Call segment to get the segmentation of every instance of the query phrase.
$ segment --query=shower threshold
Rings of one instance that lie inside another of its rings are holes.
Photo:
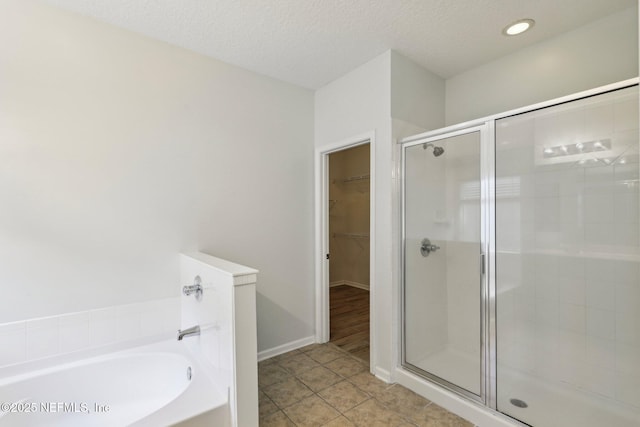
[[[480,384],[478,375],[480,371],[480,359],[478,355],[472,355],[450,347],[447,347],[442,350],[432,354],[413,364],[417,367],[423,370],[446,380],[476,395],[480,395]]]

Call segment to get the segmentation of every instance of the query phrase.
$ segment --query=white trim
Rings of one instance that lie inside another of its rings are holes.
[[[338,141],[320,146],[315,149],[316,154],[322,154],[326,155],[349,148],[365,144],[375,139],[375,131],[369,131],[371,132],[366,132]]]
[[[379,379],[385,382],[386,383],[392,383],[391,374],[388,370],[378,367],[373,368],[375,369],[374,375]]]
[[[330,282],[329,287],[335,287],[343,285],[349,286],[369,291],[370,289],[369,285],[368,284],[364,284],[357,282],[345,280],[340,280],[338,281]]]
[[[258,362],[263,361],[281,354],[304,347],[311,344],[314,344],[316,341],[314,336],[310,336],[297,340],[269,349],[258,352],[258,356],[257,358]]]
[[[369,273],[370,311],[370,370],[377,367],[377,356],[376,326],[378,317],[375,309],[376,305],[376,272],[375,268],[376,264],[376,249],[377,245],[376,234],[376,191],[375,178],[377,177],[375,164],[376,160],[375,152],[376,154],[375,134],[373,131],[369,137],[370,149],[370,242],[370,275]]]
[[[314,173],[315,187],[315,282],[316,293],[315,316],[315,342],[323,343],[329,341],[329,286],[328,263],[325,257],[329,247],[328,236],[328,208],[327,204],[328,196],[328,154],[368,143],[370,147],[370,265],[370,365],[373,373],[376,357],[375,327],[376,317],[374,313],[375,301],[375,250],[376,246],[375,229],[376,225],[375,216],[375,183],[376,179],[375,164],[375,131],[371,131],[336,142],[324,145],[315,149]]]

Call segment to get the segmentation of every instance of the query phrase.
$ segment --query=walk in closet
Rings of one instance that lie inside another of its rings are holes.
[[[365,144],[333,153],[329,155],[329,247],[330,258],[329,267],[330,289],[330,341],[364,360],[369,361],[369,290],[370,252],[369,248],[370,210],[370,144]]]

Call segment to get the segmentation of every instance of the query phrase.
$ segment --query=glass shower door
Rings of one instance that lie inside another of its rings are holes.
[[[405,367],[469,397],[480,400],[483,393],[481,341],[481,306],[483,283],[481,267],[482,253],[481,156],[481,129],[474,128],[408,144],[403,147],[404,165],[404,218],[403,349],[403,363]]]
[[[638,87],[632,87],[501,119],[496,121],[496,212],[497,410],[530,425],[539,426],[623,427],[640,424],[640,234],[639,230],[640,168],[638,133]]]

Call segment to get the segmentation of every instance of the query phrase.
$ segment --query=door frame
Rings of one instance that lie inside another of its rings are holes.
[[[329,155],[347,149],[366,144],[370,145],[370,202],[369,209],[370,225],[369,234],[370,244],[369,259],[370,325],[369,337],[370,345],[370,368],[372,372],[375,366],[375,330],[376,318],[374,309],[375,305],[375,250],[376,246],[375,231],[375,130],[322,146],[315,149],[315,257],[315,341],[319,343],[327,343],[330,338],[329,263],[325,255],[329,253],[329,224],[328,205],[329,183]]]

